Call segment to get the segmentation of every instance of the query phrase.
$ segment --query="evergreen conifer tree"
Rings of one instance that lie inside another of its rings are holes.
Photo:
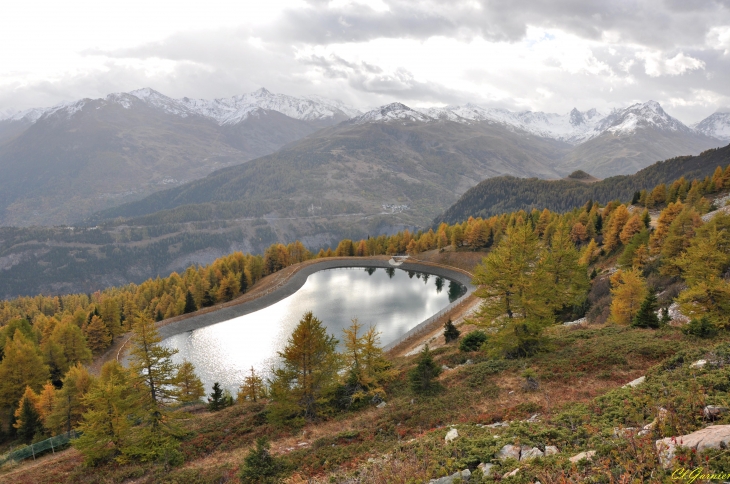
[[[239,285],[240,285],[240,290],[243,295],[247,292],[249,285],[248,278],[244,269],[241,273]]]
[[[18,408],[16,412],[16,421],[14,426],[17,430],[17,437],[27,444],[31,443],[36,435],[43,433],[43,426],[40,415],[36,407],[37,397],[30,387],[27,387],[26,392],[21,400]]]
[[[224,392],[221,387],[219,382],[215,382],[212,391],[209,395],[208,400],[208,406],[209,410],[214,411],[220,410],[226,406],[225,403]]]
[[[280,482],[278,475],[286,470],[286,466],[281,462],[270,454],[270,445],[266,437],[261,437],[257,439],[255,449],[251,449],[245,459],[239,477],[243,484],[272,484]]]
[[[197,307],[192,294],[189,289],[186,293],[186,296],[184,310],[184,314],[192,313],[193,312],[197,311]]]
[[[420,394],[428,394],[436,392],[441,386],[435,379],[441,374],[442,370],[434,360],[427,344],[419,355],[416,367],[411,370],[408,375],[411,390],[415,393]]]
[[[455,327],[450,317],[446,323],[445,322],[444,329],[444,333],[445,343],[449,343],[458,339],[460,335],[460,331]]]
[[[650,290],[640,307],[632,322],[632,326],[643,328],[657,328],[661,325],[659,319],[656,313],[656,306],[657,300],[656,295],[652,292]]]

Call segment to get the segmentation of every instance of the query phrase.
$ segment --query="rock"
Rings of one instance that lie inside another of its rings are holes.
[[[377,405],[376,404],[376,408],[383,408],[387,406],[387,403],[384,401],[382,402]]]
[[[525,422],[530,423],[534,423],[539,421],[538,416],[539,418],[539,414],[533,414],[529,419],[525,420]]]
[[[544,453],[540,449],[536,447],[528,448],[530,447],[522,447],[520,457],[521,462],[538,458],[543,457]]]
[[[683,447],[694,449],[699,453],[707,449],[717,449],[728,446],[730,442],[730,425],[713,425],[684,436],[672,437],[657,440],[655,444],[658,452],[661,464],[666,468],[671,468],[677,447]]]
[[[453,368],[451,368],[446,365],[442,365],[441,369],[444,371],[448,371],[452,369]]]
[[[471,365],[473,364],[473,360],[469,359],[468,358],[464,364],[467,365]]]
[[[558,448],[555,446],[545,446],[545,451],[544,453],[546,456],[558,454],[559,452]]]
[[[695,362],[690,365],[690,368],[700,369],[704,367],[707,364],[707,360],[701,359]]]
[[[459,437],[458,430],[454,428],[453,428],[448,431],[448,432],[445,437],[446,444],[447,443],[449,443]]]
[[[642,376],[622,386],[622,388],[635,387],[645,382],[646,377]]]
[[[704,407],[703,412],[704,417],[709,420],[715,420],[721,415],[729,410],[728,407],[711,405],[707,405],[709,406]]]
[[[502,477],[503,479],[517,475],[518,471],[519,473],[520,468],[517,468],[512,471],[504,474]]]
[[[638,428],[630,427],[621,428],[617,427],[613,427],[613,437],[620,438],[625,438],[629,437],[635,433],[636,433],[637,429]]]
[[[509,426],[509,424],[505,422],[495,422],[497,423],[489,424],[484,427],[491,428],[505,427]]]
[[[592,458],[595,456],[596,452],[597,451],[592,450],[588,451],[582,452],[568,459],[572,463],[577,463],[583,459],[585,459],[592,462]]]
[[[587,322],[587,318],[584,317],[577,320],[563,323],[563,326],[568,326],[568,327],[572,326],[576,326],[581,325]]]
[[[460,482],[468,482],[471,477],[471,472],[467,469],[460,472],[455,472],[454,474],[437,479],[433,479],[429,481],[429,484],[454,484],[458,478]]]
[[[477,468],[481,470],[483,474],[484,477],[491,477],[493,472],[492,470],[495,466],[495,464],[487,463],[480,463],[478,467]]]
[[[501,460],[505,460],[511,458],[517,460],[521,459],[520,458],[521,451],[520,447],[513,445],[506,445],[498,452],[497,457]]]

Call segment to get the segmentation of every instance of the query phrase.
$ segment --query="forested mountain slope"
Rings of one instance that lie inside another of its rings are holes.
[[[630,201],[635,192],[653,187],[662,183],[669,183],[683,176],[688,180],[701,179],[712,175],[718,166],[727,166],[730,161],[730,145],[721,148],[709,150],[697,156],[683,156],[656,163],[632,175],[611,177],[594,183],[588,184],[576,179],[551,180],[523,179],[512,177],[498,177],[485,180],[465,193],[459,201],[434,220],[434,226],[443,221],[450,223],[466,219],[470,216],[487,216],[499,213],[523,209],[542,208],[557,211],[567,211],[582,205],[591,200],[603,203],[614,200]]]

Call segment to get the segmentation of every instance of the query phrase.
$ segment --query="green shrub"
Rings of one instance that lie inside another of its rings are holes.
[[[287,470],[287,466],[281,461],[273,457],[270,453],[270,443],[266,437],[260,437],[256,442],[256,448],[250,450],[244,461],[244,464],[239,474],[242,483],[249,484],[263,484],[280,482],[280,475]]]
[[[717,330],[708,317],[704,316],[699,319],[694,319],[681,329],[685,334],[703,338],[709,338],[717,335]]]
[[[465,352],[478,351],[488,339],[487,335],[483,331],[477,330],[471,332],[464,336],[460,343],[459,347],[460,351]]]

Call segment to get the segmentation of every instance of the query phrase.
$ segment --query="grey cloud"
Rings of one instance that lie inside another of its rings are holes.
[[[480,9],[469,8],[472,3],[461,0],[425,1],[385,0],[391,10],[380,12],[361,6],[340,10],[329,9],[324,2],[312,2],[313,8],[284,12],[274,35],[284,41],[323,44],[338,42],[358,42],[382,37],[423,39],[436,35],[458,36],[467,38],[477,36],[490,40],[518,41],[524,37],[528,25],[563,29],[583,37],[598,40],[607,32],[618,33],[621,41],[659,48],[704,44],[706,34],[711,27],[730,23],[730,11],[726,2],[708,1],[649,0],[645,1],[561,0],[479,0]]]

